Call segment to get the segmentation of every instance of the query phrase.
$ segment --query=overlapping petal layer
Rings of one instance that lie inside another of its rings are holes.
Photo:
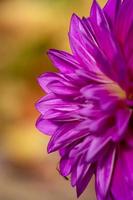
[[[133,116],[132,112],[133,104],[133,15],[133,0],[109,0],[102,10],[96,1],[94,0],[91,9],[89,18],[80,18],[73,13],[69,31],[69,37],[72,54],[61,51],[50,49],[48,55],[52,62],[59,71],[56,73],[49,72],[42,75],[38,78],[38,82],[46,93],[44,97],[37,102],[36,106],[41,115],[37,121],[36,125],[39,130],[46,134],[50,135],[51,137],[48,147],[48,153],[59,151],[61,157],[59,169],[62,176],[70,176],[72,186],[76,187],[78,197],[84,191],[93,175],[95,175],[95,185],[98,200],[133,200],[133,162],[132,158],[133,154]]]

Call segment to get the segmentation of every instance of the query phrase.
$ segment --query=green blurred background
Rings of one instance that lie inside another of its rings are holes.
[[[57,154],[47,156],[46,148],[49,138],[43,135],[37,131],[34,124],[39,114],[34,107],[34,103],[43,95],[44,95],[36,80],[37,76],[44,72],[48,71],[55,70],[47,57],[46,52],[49,48],[55,48],[69,51],[69,47],[67,34],[69,27],[70,18],[73,12],[78,14],[80,16],[85,16],[89,15],[89,9],[91,4],[91,0],[0,0],[0,200],[76,200],[76,195],[75,190],[72,189],[69,182],[60,177],[56,169],[59,159]],[[85,200],[95,200],[93,185],[92,182],[80,199]],[[99,2],[103,5],[105,0]]]

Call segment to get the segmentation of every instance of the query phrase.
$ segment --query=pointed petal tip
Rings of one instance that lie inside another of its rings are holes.
[[[40,80],[42,75],[40,75],[37,77],[37,81],[40,86]]]
[[[71,17],[71,20],[78,19],[79,19],[79,16],[75,13],[73,13]]]
[[[98,0],[93,0],[91,8],[93,7],[97,8],[95,7],[99,7],[99,5],[97,1]]]
[[[70,35],[74,27],[75,28],[76,27],[78,22],[81,20],[79,16],[77,14],[73,13],[71,17],[70,24],[69,33],[68,34]]]
[[[60,50],[55,49],[51,49],[53,48],[50,49],[47,51],[47,55],[56,53]]]
[[[42,86],[42,78],[43,78],[45,74],[42,74],[37,77],[37,81],[40,86]]]
[[[38,105],[39,101],[36,101],[34,104],[35,109],[38,111]]]
[[[53,145],[52,136],[47,146],[47,150],[48,154],[55,152],[54,151],[54,143]]]
[[[93,16],[95,12],[100,12],[101,8],[98,2],[96,1],[98,0],[93,0],[90,12],[90,16]]]
[[[44,134],[44,132],[41,124],[42,120],[42,115],[40,115],[36,121],[35,126],[38,131]]]
[[[94,0],[91,7],[90,14],[90,22],[91,20],[94,24],[93,23],[94,27],[96,22],[97,26],[98,26],[102,23],[105,23],[105,17],[102,9],[96,0]]]
[[[77,183],[76,185],[76,190],[77,198],[80,198],[84,191],[84,189],[83,191]],[[82,186],[81,185],[81,187],[82,187]]]
[[[35,125],[36,129],[39,130],[38,127],[38,122],[40,117],[36,120]]]
[[[98,0],[93,0],[92,2],[92,6],[94,4],[98,4],[97,1]]]
[[[53,57],[59,55],[57,54],[61,52],[60,51],[55,49],[50,49],[47,51],[47,55],[51,61],[53,61]]]
[[[48,144],[47,149],[47,153],[49,154],[54,152],[51,146]]]
[[[79,199],[82,193],[80,191],[76,186],[76,192],[78,200]]]
[[[70,25],[69,32],[70,32],[73,22],[79,17],[74,13],[73,13],[70,20]]]
[[[53,142],[52,137],[51,138],[48,144],[47,149],[48,154],[52,153],[58,150],[58,149],[57,145]]]
[[[103,9],[104,12],[108,17],[111,22],[112,26],[114,24],[114,20],[115,20],[117,15],[119,12],[119,11],[121,4],[121,0],[108,0]]]

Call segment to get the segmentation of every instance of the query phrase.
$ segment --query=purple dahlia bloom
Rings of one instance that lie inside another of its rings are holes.
[[[73,13],[69,32],[69,36],[72,53],[70,54],[63,51],[51,50],[48,53],[49,57],[58,70],[58,73],[49,72],[42,75],[38,78],[39,83],[46,94],[36,105],[37,108],[41,114],[36,124],[37,128],[42,132],[51,136],[48,146],[48,153],[59,151],[61,158],[59,166],[59,170],[62,176],[69,176],[71,180],[71,185],[76,188],[78,197],[84,191],[93,175],[95,176],[95,187],[98,200],[133,200],[133,107],[133,0],[109,0],[102,10],[95,0],[91,8],[90,17],[81,19]]]

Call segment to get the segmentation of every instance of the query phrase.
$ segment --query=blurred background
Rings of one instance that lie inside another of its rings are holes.
[[[53,71],[55,70],[46,55],[46,51],[50,48],[60,49],[70,51],[68,41],[67,35],[69,27],[70,18],[73,12],[78,14],[80,16],[87,16],[89,13],[89,9],[91,4],[91,0],[0,0],[0,200],[72,200],[76,200],[76,194],[75,190],[71,188],[69,181],[64,180],[58,173],[56,169],[59,159],[57,154],[47,155],[46,148],[49,138],[43,135],[37,131],[34,124],[39,114],[35,109],[34,104],[38,99],[44,95],[36,80],[37,76],[46,71]],[[93,185],[92,182],[80,199],[83,200],[95,200]],[[106,3],[105,0],[99,0],[100,4]]]

